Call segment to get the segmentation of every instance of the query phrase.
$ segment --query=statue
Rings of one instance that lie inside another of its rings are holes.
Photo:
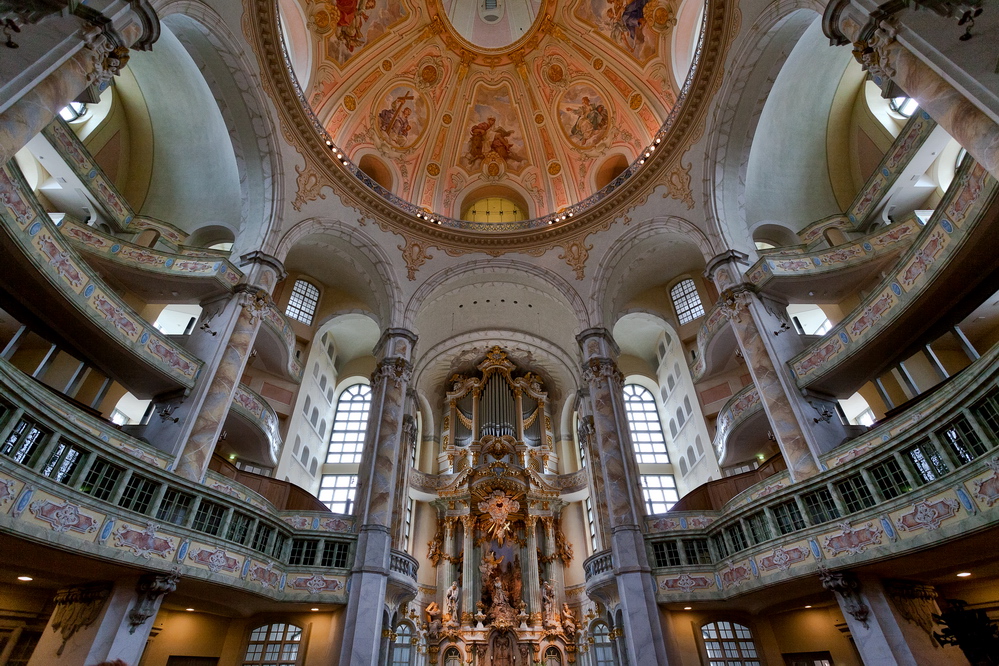
[[[497,556],[494,550],[490,549],[484,556],[479,568],[480,569],[482,585],[484,589],[489,583],[489,579],[497,568],[504,560],[506,556]]]
[[[432,601],[426,608],[428,623],[428,633],[431,638],[435,638],[438,637],[442,628],[441,615],[441,611],[438,605],[435,601]]]
[[[564,634],[570,641],[574,639],[577,629],[575,615],[567,603],[564,602],[562,612],[562,623]]]
[[[491,657],[491,666],[514,666],[513,647],[509,634],[505,633],[499,635],[494,639]]]
[[[555,591],[550,581],[544,581],[542,588],[543,627],[547,629],[561,629],[558,610],[555,597]]]
[[[445,605],[444,620],[446,624],[458,624],[459,620],[458,611],[458,603],[460,592],[461,591],[456,580],[448,589],[445,594]]]
[[[501,578],[495,577],[493,584],[493,594],[492,596],[494,605],[506,604],[507,601],[505,592]]]

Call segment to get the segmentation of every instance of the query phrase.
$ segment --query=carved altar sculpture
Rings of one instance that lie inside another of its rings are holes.
[[[573,613],[560,597],[564,570],[572,560],[572,549],[561,532],[562,488],[552,477],[558,460],[552,446],[551,419],[546,410],[548,395],[539,376],[528,372],[519,377],[517,367],[499,347],[493,347],[478,366],[479,375],[452,375],[445,398],[446,413],[441,420],[441,472],[445,474],[436,487],[439,528],[429,546],[431,561],[437,570],[439,598],[426,609],[431,626],[439,616],[437,632],[428,631],[435,654],[454,645],[469,654],[482,655],[479,663],[491,666],[520,666],[533,663],[522,655],[556,646],[565,655],[579,628]]]

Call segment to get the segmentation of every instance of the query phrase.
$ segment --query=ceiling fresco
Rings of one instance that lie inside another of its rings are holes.
[[[614,173],[601,165],[630,163],[645,152],[675,104],[683,82],[675,80],[671,51],[675,29],[699,30],[699,20],[677,26],[682,0],[480,0],[476,3],[465,0],[286,0],[300,3],[313,56],[306,99],[334,142],[354,164],[366,164],[365,172],[398,197],[440,215],[459,218],[473,201],[484,196],[504,196],[520,203],[532,218],[559,211],[596,193]]]

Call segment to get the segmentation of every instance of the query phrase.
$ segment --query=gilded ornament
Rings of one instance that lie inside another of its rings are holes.
[[[450,113],[445,113],[442,117],[442,123],[446,125],[449,125],[452,121],[452,117]]]
[[[642,95],[639,93],[635,93],[630,97],[629,105],[632,110],[637,110],[641,108],[642,104]]]
[[[344,97],[343,103],[345,108],[349,111],[354,111],[356,108],[356,99],[352,95],[348,95]]]
[[[565,75],[563,67],[559,64],[552,64],[548,69],[548,77],[551,82],[556,83],[562,81]]]
[[[432,163],[428,164],[427,169],[427,173],[431,176],[435,177],[439,175],[441,171],[440,166],[436,163]]]
[[[392,68],[392,63],[390,60],[386,59],[387,60],[383,60],[382,65],[381,64],[383,70],[387,72],[391,70]]]
[[[420,74],[421,80],[428,86],[436,84],[439,76],[437,68],[430,64],[427,64],[422,67]]]
[[[599,71],[603,68],[604,64],[603,60],[600,58],[595,58],[592,64],[595,70]]]
[[[554,176],[558,175],[561,171],[561,167],[560,163],[556,162],[551,162],[548,166],[547,170],[550,176]]]
[[[543,123],[545,119],[543,114],[539,112],[540,113],[536,113],[535,118],[534,116],[535,122],[539,125]]]

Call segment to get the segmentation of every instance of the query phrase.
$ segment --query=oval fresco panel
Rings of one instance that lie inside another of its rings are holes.
[[[600,142],[606,136],[610,121],[610,109],[602,97],[592,86],[585,84],[576,84],[567,89],[559,101],[558,113],[561,127],[572,144],[580,148],[589,148]]]
[[[376,125],[382,137],[386,139],[390,145],[398,149],[407,149],[418,141],[427,125],[429,114],[428,106],[423,96],[413,88],[407,85],[400,85],[391,89],[383,96],[374,112]]]

